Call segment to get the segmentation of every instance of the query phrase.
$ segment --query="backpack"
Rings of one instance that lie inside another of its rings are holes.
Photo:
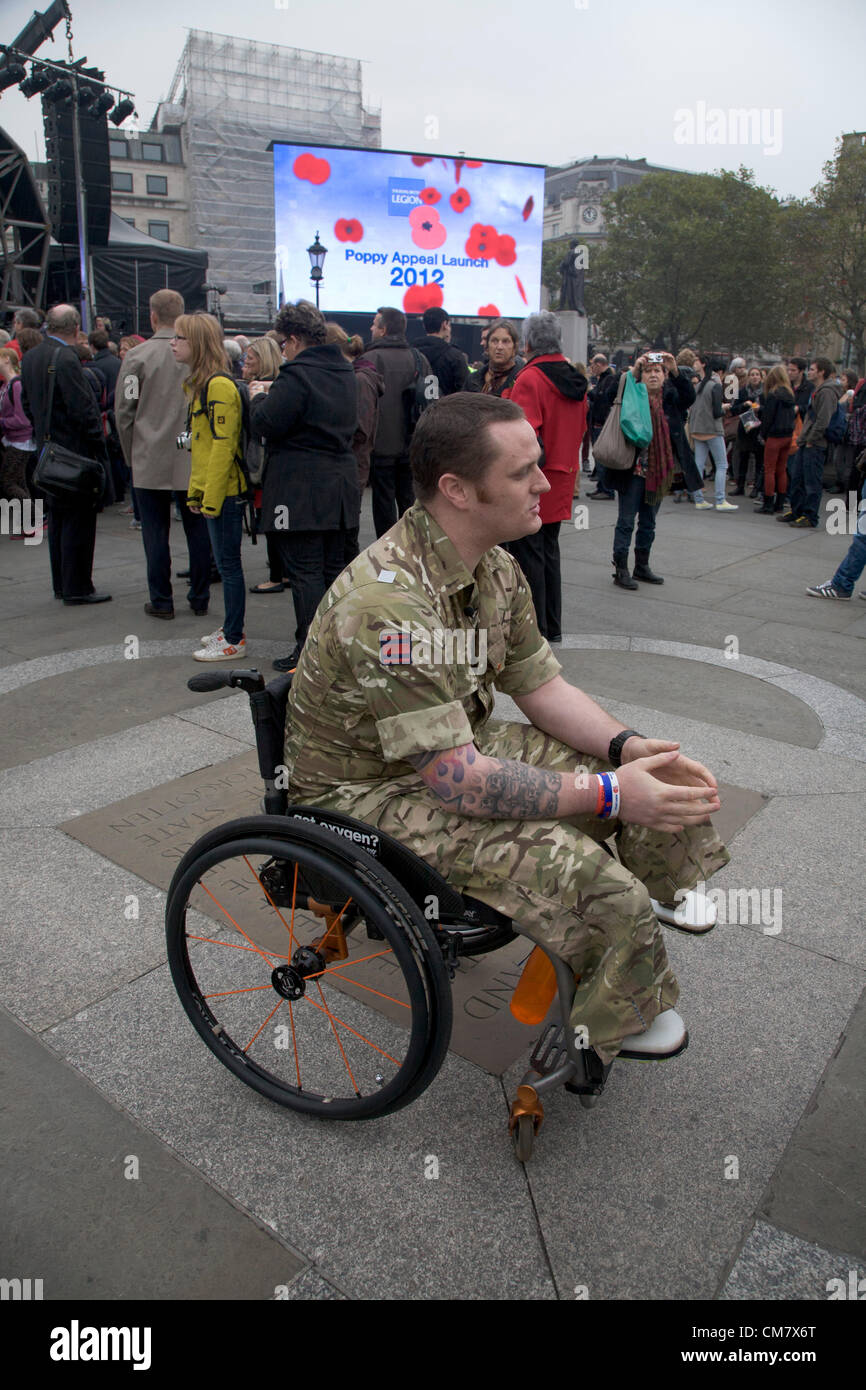
[[[839,404],[834,411],[826,428],[825,434],[828,442],[834,444],[841,444],[845,442],[847,434],[848,418],[846,410]]]
[[[440,394],[439,381],[435,374],[424,375],[423,362],[419,351],[412,347],[415,370],[412,380],[403,390],[403,402],[407,429],[410,435],[414,430],[422,413],[433,401],[438,399]]]
[[[251,421],[249,388],[246,383],[231,376],[226,372],[219,372],[211,375],[205,383],[199,397],[199,403],[213,438],[218,438],[214,426],[211,414],[207,407],[207,397],[210,384],[213,380],[222,377],[232,382],[239,394],[241,402],[241,427],[235,461],[243,477],[244,487],[240,496],[248,505],[248,512],[245,516],[247,531],[251,538],[253,544],[257,544],[257,536],[255,510],[253,504],[254,492],[259,480],[253,478],[251,471],[254,449],[251,444]]]

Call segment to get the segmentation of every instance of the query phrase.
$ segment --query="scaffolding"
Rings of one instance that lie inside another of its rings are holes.
[[[154,120],[161,127],[169,122],[180,125],[188,174],[191,240],[208,251],[210,281],[227,285],[221,308],[228,324],[239,326],[265,325],[275,303],[274,250],[273,159],[268,147],[272,140],[381,148],[381,112],[363,105],[361,61],[190,29],[167,98]],[[261,285],[271,284],[272,293],[263,300]]]

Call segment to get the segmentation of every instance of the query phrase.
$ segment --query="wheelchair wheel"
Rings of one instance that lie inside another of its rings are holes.
[[[399,1109],[421,1094],[438,1071],[450,1040],[452,1009],[449,983],[440,948],[428,924],[394,878],[366,854],[324,830],[282,817],[245,818],[207,833],[183,858],[171,882],[166,913],[167,953],[173,980],[186,1012],[207,1045],[229,1070],[268,1099],[300,1111],[333,1119],[366,1119]]]

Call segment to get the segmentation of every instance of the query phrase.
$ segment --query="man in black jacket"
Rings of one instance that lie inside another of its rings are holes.
[[[451,320],[444,309],[435,307],[426,310],[423,315],[425,334],[412,345],[424,354],[438,380],[440,397],[470,389],[468,360],[462,352],[451,344]]]
[[[377,311],[371,330],[373,341],[364,354],[383,378],[385,389],[379,403],[378,425],[371,455],[371,476],[373,519],[377,538],[384,534],[415,501],[409,462],[409,448],[412,430],[407,405],[417,374],[416,351],[423,376],[434,375],[425,354],[411,348],[406,338],[406,316],[399,310],[385,306]],[[433,379],[432,386],[438,389],[438,379]]]
[[[344,568],[346,532],[358,526],[360,507],[357,463],[351,446],[358,423],[358,399],[354,368],[336,344],[327,344],[325,319],[313,304],[303,300],[282,307],[276,321],[285,361],[274,383],[251,383],[251,428],[267,442],[262,501],[262,529],[277,536],[285,573],[289,577],[296,614],[295,647],[289,656],[273,661],[275,670],[294,670],[311,621],[326,590]]]
[[[49,311],[45,341],[24,354],[21,370],[24,408],[34,424],[38,457],[44,443],[48,421],[49,371],[53,361],[55,383],[50,422],[50,437],[54,442],[88,458],[99,459],[108,471],[108,460],[100,412],[74,347],[81,321],[76,308],[62,303]],[[47,498],[49,549],[54,595],[70,606],[107,602],[112,595],[95,593],[92,581],[92,567],[95,544],[97,506],[89,501],[59,501]]]

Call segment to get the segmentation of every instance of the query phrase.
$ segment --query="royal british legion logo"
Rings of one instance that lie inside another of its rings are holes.
[[[387,665],[394,665],[411,664],[411,645],[412,641],[410,631],[384,631],[379,634],[380,652],[380,664]]]

